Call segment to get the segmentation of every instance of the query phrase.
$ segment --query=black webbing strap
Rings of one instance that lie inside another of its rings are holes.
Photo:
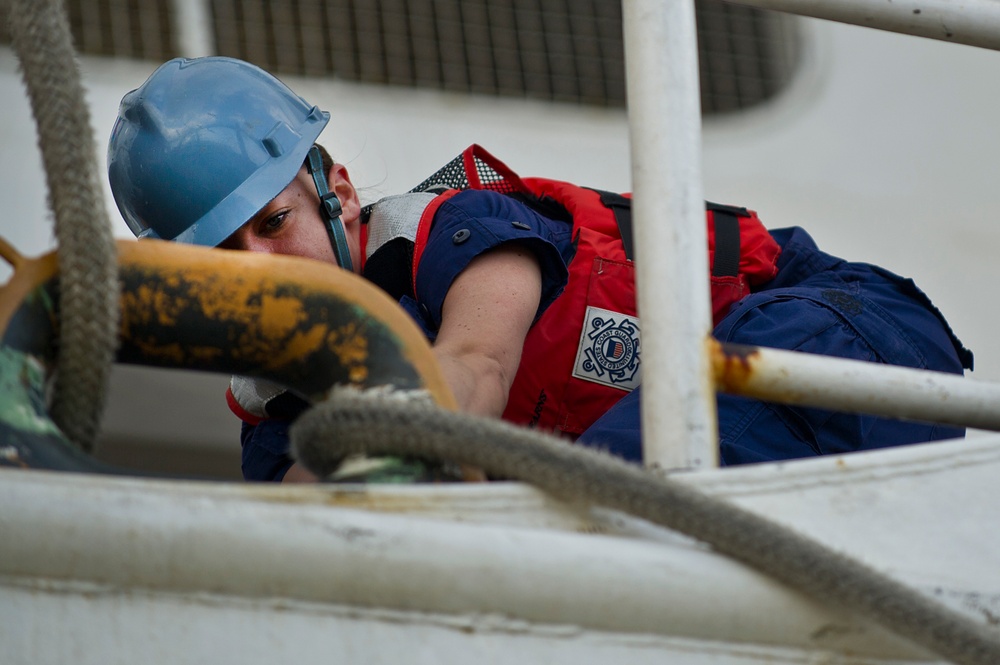
[[[713,213],[715,249],[712,270],[712,276],[718,277],[729,276],[735,277],[739,274],[740,254],[741,250],[739,222],[738,217],[748,215],[746,209],[720,205],[707,202],[705,207]]]
[[[598,193],[602,204],[613,212],[623,244],[626,257],[630,261],[634,260],[634,249],[632,229],[631,200],[621,194],[599,190],[592,190]]]
[[[342,208],[340,203],[334,192],[328,190],[325,173],[323,168],[321,154],[318,148],[315,144],[308,152],[307,169],[311,175],[320,200],[320,212],[327,230],[335,257],[339,266],[348,271],[353,271],[351,258],[346,238],[346,233],[341,220]]]
[[[706,202],[706,208],[713,212],[715,239],[715,251],[712,272],[712,276],[738,276],[741,246],[740,241],[739,216],[745,216],[749,214],[745,208],[729,206]],[[613,212],[623,242],[626,258],[634,261],[634,251],[631,210],[631,199],[620,194],[599,190],[592,190],[598,193],[602,204]]]

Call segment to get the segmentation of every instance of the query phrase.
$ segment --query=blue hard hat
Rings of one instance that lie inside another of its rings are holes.
[[[150,237],[208,246],[218,245],[267,204],[294,179],[312,145],[329,120],[329,114],[303,100],[275,77],[249,63],[231,58],[214,56],[194,59],[175,59],[162,64],[141,87],[127,94],[121,102],[108,147],[108,172],[114,198],[129,228],[140,238]]]

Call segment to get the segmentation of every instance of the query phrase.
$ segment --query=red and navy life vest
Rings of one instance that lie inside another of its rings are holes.
[[[415,278],[437,207],[461,189],[489,189],[538,203],[541,210],[556,203],[571,216],[576,247],[565,289],[530,329],[503,417],[512,422],[578,436],[639,382],[640,326],[637,318],[631,232],[630,195],[600,191],[560,181],[540,178],[522,178],[481,147],[474,145],[438,174],[448,171],[445,180],[431,178],[416,189],[431,190],[442,184],[450,188],[425,207],[416,231],[412,274]],[[780,249],[753,211],[737,207],[707,204],[706,218],[713,318],[717,324],[734,303],[750,293],[751,287],[774,278]]]
[[[414,242],[411,276],[414,292],[417,269],[427,243],[435,213],[442,203],[463,189],[482,189],[512,195],[546,213],[557,207],[560,218],[572,219],[575,254],[568,267],[568,280],[564,290],[529,330],[503,417],[512,422],[577,436],[639,383],[641,340],[637,315],[631,230],[631,204],[629,195],[601,191],[551,179],[521,178],[480,146],[474,145],[414,190],[438,195],[396,197],[392,205],[396,223],[385,229],[373,218],[374,229],[364,228],[366,256],[370,256],[397,233]],[[780,249],[752,210],[708,203],[706,217],[713,319],[717,324],[733,304],[750,293],[751,287],[774,278]],[[227,392],[227,401],[235,414],[252,425],[277,414],[286,392],[263,381],[236,376]]]

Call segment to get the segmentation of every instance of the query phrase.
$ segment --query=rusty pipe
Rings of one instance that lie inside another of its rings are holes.
[[[761,347],[722,343],[710,338],[706,343],[717,390],[767,401],[903,419],[955,425],[1000,431],[1000,384],[970,379],[954,374]]]

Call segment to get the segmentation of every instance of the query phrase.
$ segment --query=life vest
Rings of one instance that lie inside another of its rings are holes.
[[[640,323],[637,317],[631,233],[630,195],[605,192],[555,180],[539,178],[522,178],[481,147],[475,145],[416,189],[432,190],[449,187],[424,209],[416,231],[412,273],[415,278],[436,211],[442,203],[462,189],[485,189],[515,196],[543,212],[555,204],[571,216],[576,250],[568,268],[568,281],[564,291],[529,330],[503,418],[516,423],[577,436],[640,382]],[[706,219],[713,318],[717,324],[737,301],[749,294],[752,287],[775,277],[780,249],[753,211],[736,207],[707,204]]]
[[[512,196],[550,216],[572,220],[575,254],[568,267],[568,280],[564,290],[529,330],[503,418],[512,422],[572,436],[580,434],[628,392],[640,384],[641,328],[637,317],[631,231],[631,195],[600,191],[552,179],[522,178],[481,147],[475,144],[408,194],[384,199],[375,205],[364,237],[366,259],[397,237],[414,242],[410,279],[414,293],[417,270],[428,240],[435,213],[443,203],[463,189],[489,190]],[[751,287],[774,278],[780,248],[752,210],[708,203],[706,218],[713,320],[718,323],[734,303],[750,293]],[[251,425],[270,417],[282,417],[286,395],[257,386],[258,380],[234,376],[226,397],[232,412]],[[296,414],[305,405],[300,403],[288,415]]]

